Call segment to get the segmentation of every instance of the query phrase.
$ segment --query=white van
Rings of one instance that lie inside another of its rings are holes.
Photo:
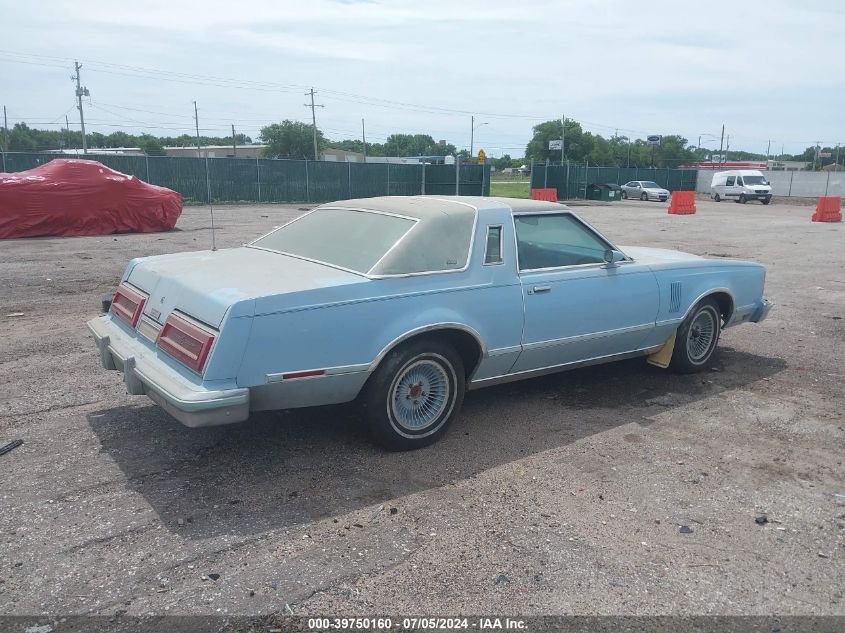
[[[761,171],[755,170],[733,170],[729,171],[714,173],[711,185],[711,198],[719,203],[723,199],[731,199],[739,203],[745,203],[749,200],[759,200],[764,204],[769,204],[772,196],[772,188]]]

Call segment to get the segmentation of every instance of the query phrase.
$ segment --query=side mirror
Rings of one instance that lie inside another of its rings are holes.
[[[626,256],[620,251],[612,249],[606,249],[604,252],[605,267],[609,268],[617,266],[619,262],[624,261]]]

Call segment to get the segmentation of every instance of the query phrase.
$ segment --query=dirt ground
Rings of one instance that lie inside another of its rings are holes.
[[[348,407],[260,414],[240,426],[186,429],[144,397],[126,396],[119,374],[103,370],[84,322],[98,314],[99,296],[112,290],[130,257],[210,247],[209,214],[203,207],[187,207],[175,233],[0,241],[0,445],[19,438],[24,445],[0,457],[0,614],[317,614],[336,615],[497,613],[501,614],[845,614],[845,254],[845,224],[812,224],[807,206],[718,204],[700,199],[696,216],[669,216],[665,204],[636,202],[584,207],[576,210],[619,244],[654,245],[708,256],[755,259],[768,266],[767,295],[777,303],[767,322],[726,330],[714,371],[692,376],[674,376],[636,359],[468,393],[461,416],[442,442],[414,453],[385,454],[360,433]],[[236,246],[301,212],[295,205],[220,207],[216,212],[218,246]]]

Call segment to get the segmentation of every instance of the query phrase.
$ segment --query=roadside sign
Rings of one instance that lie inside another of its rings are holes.
[[[832,156],[831,152],[819,152],[818,155],[819,158],[829,158]]]
[[[653,145],[660,145],[662,137],[661,135],[649,135],[646,140],[648,144]]]
[[[478,163],[479,164],[485,164],[486,158],[486,154],[483,149],[479,149],[477,157]]]
[[[548,150],[555,150],[560,151],[563,147],[563,140],[558,139],[556,140],[550,140],[548,143]]]

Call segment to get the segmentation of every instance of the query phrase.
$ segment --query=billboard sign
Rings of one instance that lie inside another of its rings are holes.
[[[559,139],[555,140],[550,140],[548,143],[548,150],[554,150],[561,151],[563,147],[563,140]]]
[[[661,135],[649,135],[646,140],[649,145],[660,145],[662,137]]]

